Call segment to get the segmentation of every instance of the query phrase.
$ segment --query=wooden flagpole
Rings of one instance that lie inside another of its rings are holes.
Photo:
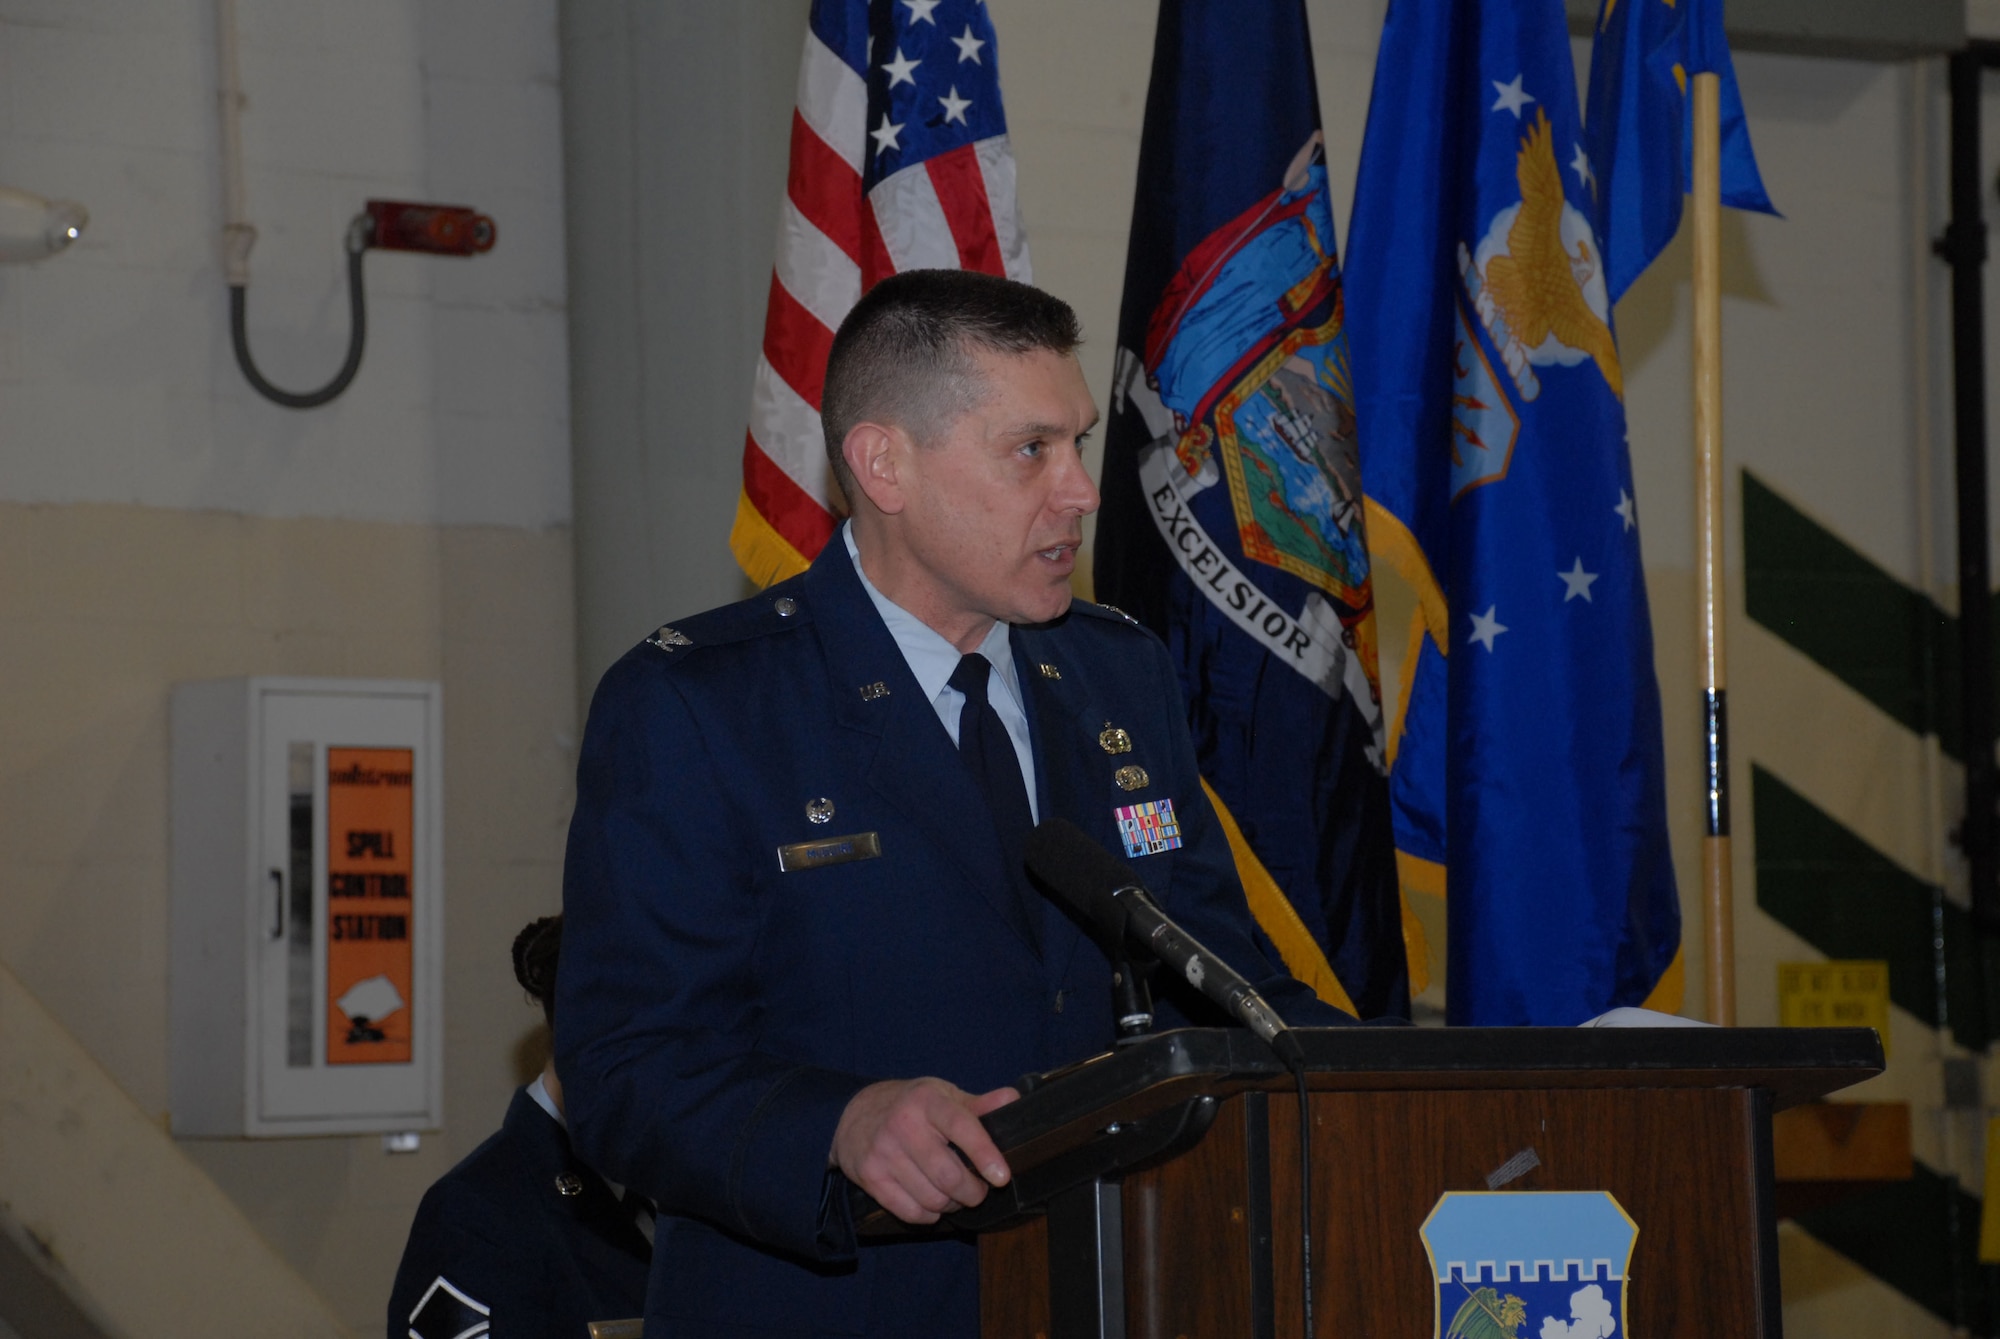
[[[1699,600],[1699,640],[1704,692],[1703,702],[1706,781],[1703,869],[1706,1011],[1709,1022],[1732,1027],[1736,1022],[1726,700],[1720,295],[1720,210],[1719,75],[1701,72],[1693,77],[1692,213],[1693,217],[1693,365]]]

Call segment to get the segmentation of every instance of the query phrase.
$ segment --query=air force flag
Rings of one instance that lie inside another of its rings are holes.
[[[1680,921],[1665,816],[1661,720],[1616,346],[1562,0],[1393,0],[1385,24],[1359,175],[1348,265],[1348,326],[1371,548],[1414,585],[1422,601],[1392,738],[1391,794],[1403,877],[1448,895],[1447,1017],[1453,1024],[1573,1024],[1622,1004],[1679,1009]]]

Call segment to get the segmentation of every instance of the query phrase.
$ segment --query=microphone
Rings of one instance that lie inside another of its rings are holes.
[[[1183,976],[1191,985],[1266,1042],[1287,1066],[1296,1072],[1305,1064],[1303,1050],[1285,1022],[1233,968],[1175,923],[1155,901],[1129,868],[1070,821],[1057,817],[1041,823],[1027,836],[1024,853],[1027,870],[1047,889],[1096,928],[1104,947],[1115,960],[1127,948],[1148,954]]]

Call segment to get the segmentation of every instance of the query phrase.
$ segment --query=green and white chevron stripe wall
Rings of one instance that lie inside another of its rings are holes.
[[[1881,1078],[1841,1096],[1911,1102],[1917,1167],[1913,1180],[1869,1190],[1800,1218],[1786,1230],[1783,1260],[1788,1333],[1819,1335],[1991,1334],[2000,1318],[2000,1274],[1978,1264],[1983,1106],[1946,1106],[1945,1061],[1971,1061],[1979,1071],[1996,1014],[1983,993],[2000,979],[2000,957],[1975,939],[1962,892],[1963,870],[1947,832],[1961,810],[1957,728],[1959,681],[1956,619],[1865,556],[1748,468],[1740,486],[1744,601],[1743,672],[1756,682],[1762,711],[1749,733],[1749,791],[1736,808],[1753,853],[1754,888],[1738,890],[1739,980],[1744,1022],[1775,1022],[1775,962],[1823,957],[1887,960],[1892,1004],[1890,1067]]]

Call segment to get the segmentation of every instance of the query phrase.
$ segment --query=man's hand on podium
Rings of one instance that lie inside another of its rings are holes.
[[[1009,1086],[974,1096],[937,1077],[879,1082],[858,1091],[843,1112],[833,1140],[832,1159],[845,1175],[895,1217],[911,1224],[933,1224],[945,1213],[983,1202],[991,1186],[1006,1185],[1012,1173],[978,1118],[1019,1098],[1017,1090]]]

